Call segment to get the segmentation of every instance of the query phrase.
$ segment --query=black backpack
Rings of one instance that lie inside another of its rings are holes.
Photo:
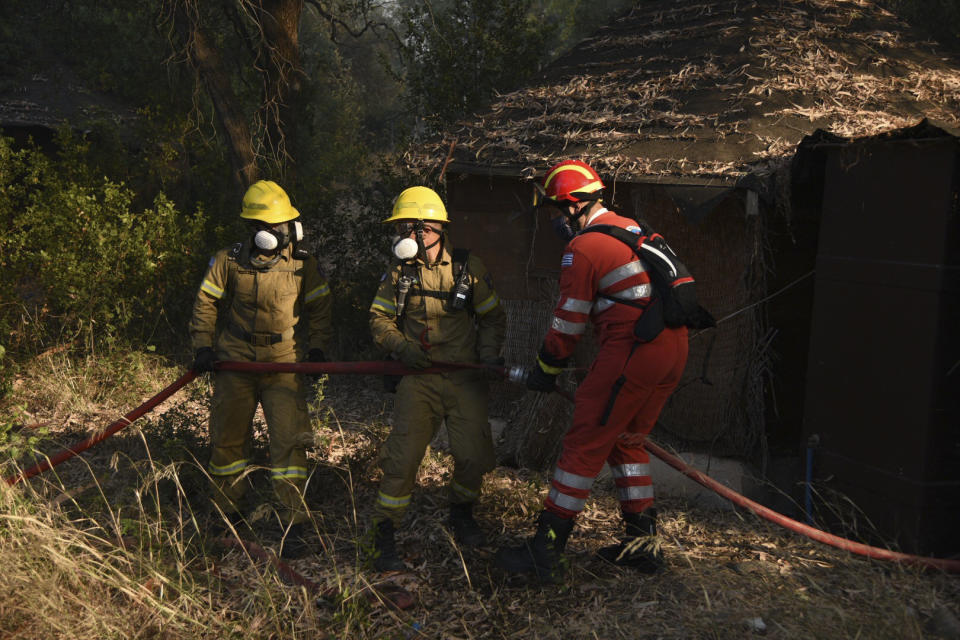
[[[579,233],[600,232],[613,237],[628,245],[647,268],[653,287],[653,294],[647,304],[603,294],[598,295],[609,300],[645,310],[634,327],[635,337],[642,342],[650,342],[658,336],[665,326],[673,328],[684,326],[694,329],[704,329],[717,326],[712,315],[698,303],[694,279],[687,268],[679,259],[661,235],[656,233],[642,220],[634,231],[611,225],[590,225]]]

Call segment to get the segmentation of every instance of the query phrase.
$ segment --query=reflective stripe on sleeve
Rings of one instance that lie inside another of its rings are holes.
[[[496,293],[494,293],[480,304],[474,307],[475,312],[480,315],[484,315],[498,306],[499,302],[499,299]]]
[[[599,289],[604,289],[613,285],[625,279],[646,272],[640,260],[635,260],[610,271],[599,280],[597,287]]]
[[[552,501],[557,506],[572,512],[579,512],[583,511],[585,504],[585,499],[576,498],[565,494],[559,491],[556,487],[552,487],[548,495],[548,500]]]
[[[592,301],[576,299],[574,298],[567,298],[561,306],[562,310],[573,312],[586,314],[589,313],[592,305]]]
[[[216,286],[211,282],[207,279],[203,279],[200,289],[210,295],[216,299],[220,299],[224,293],[223,289]]]
[[[227,465],[220,466],[212,464],[213,463],[208,464],[208,471],[213,476],[224,476],[233,475],[245,469],[249,462],[249,459],[242,459]]]
[[[551,323],[551,328],[561,333],[572,335],[580,335],[584,333],[586,329],[586,323],[581,322],[579,323],[571,322],[555,316]]]
[[[593,483],[594,479],[590,477],[582,476],[565,471],[557,467],[554,472],[553,479],[563,485],[574,489],[589,490]]]
[[[328,284],[324,283],[307,293],[304,301],[308,303],[316,299],[330,294],[330,288]]]
[[[371,306],[372,309],[376,308],[380,309],[389,313],[396,313],[396,306],[394,302],[382,297],[376,296]]]

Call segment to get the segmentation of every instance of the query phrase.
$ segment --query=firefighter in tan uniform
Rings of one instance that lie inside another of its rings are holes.
[[[418,186],[403,191],[394,203],[392,215],[383,222],[396,224],[398,234],[393,245],[398,262],[384,276],[370,309],[370,326],[375,343],[401,360],[408,367],[422,369],[434,362],[481,363],[502,366],[501,349],[505,333],[506,317],[485,266],[479,258],[451,247],[444,228],[449,219],[440,197],[429,188]],[[381,451],[382,478],[374,515],[374,567],[381,571],[405,568],[396,550],[394,533],[409,505],[418,469],[430,441],[445,419],[455,466],[449,489],[451,509],[448,522],[458,542],[473,546],[484,543],[484,536],[471,511],[479,495],[483,474],[494,467],[495,459],[488,417],[488,375],[482,370],[471,369],[445,373],[404,376],[397,387],[393,428]]]
[[[305,359],[315,362],[324,361],[323,349],[332,334],[330,289],[315,258],[297,246],[303,235],[298,213],[281,187],[270,181],[260,181],[250,186],[243,199],[241,217],[252,221],[253,232],[248,240],[218,252],[211,260],[197,295],[189,328],[195,353],[194,370],[211,372],[215,361],[290,363]],[[215,502],[234,523],[240,523],[238,504],[248,486],[242,475],[250,461],[253,416],[259,403],[262,407],[269,431],[269,448],[272,482],[281,507],[280,523],[287,531],[283,552],[288,557],[305,551],[306,515],[303,493],[308,475],[306,452],[310,429],[304,376],[292,373],[216,372],[210,418],[211,455],[208,469],[216,484]]]

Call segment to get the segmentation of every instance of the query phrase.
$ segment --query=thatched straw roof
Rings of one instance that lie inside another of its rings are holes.
[[[956,127],[960,122],[960,60],[920,36],[871,0],[642,0],[633,10],[588,38],[544,70],[529,86],[497,97],[488,110],[450,128],[441,136],[411,149],[406,159],[420,171],[448,166],[464,171],[531,175],[564,158],[579,157],[619,180],[690,182],[729,182],[751,173],[767,173],[791,155],[800,139],[819,128],[846,138],[872,135],[915,124],[924,117]]]

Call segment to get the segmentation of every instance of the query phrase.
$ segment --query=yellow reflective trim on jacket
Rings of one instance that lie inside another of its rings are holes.
[[[273,468],[271,473],[272,479],[295,478],[307,478],[308,474],[306,467],[294,466],[289,467]]]
[[[208,470],[212,476],[222,476],[233,475],[245,469],[249,462],[249,459],[242,459],[228,465],[218,466],[211,463],[208,466]]]
[[[396,312],[396,307],[395,303],[387,299],[380,296],[376,296],[370,308],[378,308],[389,313],[393,313]]]
[[[201,285],[201,290],[207,293],[217,299],[220,299],[224,294],[224,290],[216,286],[208,280],[204,279]]]
[[[480,315],[484,315],[498,306],[499,302],[499,298],[495,292],[488,298],[478,305],[474,307],[475,312]]]
[[[553,375],[558,375],[563,372],[563,368],[554,367],[546,364],[538,356],[537,362],[540,367],[545,373]]]
[[[378,503],[387,508],[402,508],[409,505],[411,498],[411,494],[404,496],[396,497],[388,495],[382,492],[378,492]]]
[[[325,296],[330,294],[330,288],[328,284],[324,283],[307,293],[304,301],[308,303],[320,297]]]

